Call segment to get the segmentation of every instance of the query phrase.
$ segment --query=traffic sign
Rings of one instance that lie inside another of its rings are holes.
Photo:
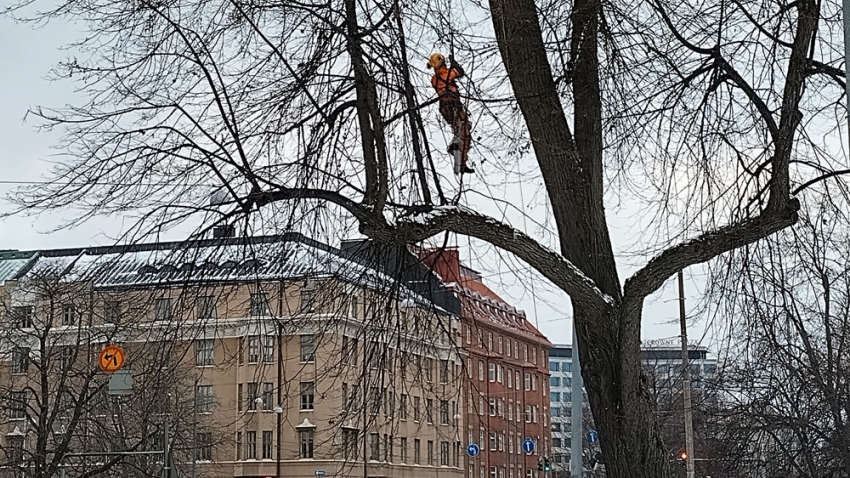
[[[523,451],[529,454],[533,452],[535,447],[534,441],[530,438],[526,438],[522,443],[522,447]]]
[[[315,473],[316,476],[323,476],[325,475],[325,471],[323,470],[316,470]]]
[[[125,362],[125,353],[122,348],[115,345],[109,345],[102,350],[99,355],[98,363],[102,371],[109,373],[112,373],[122,368]]]
[[[587,434],[587,441],[590,443],[595,443],[599,441],[599,437],[597,431],[595,430],[590,430]]]
[[[467,453],[470,457],[474,457],[478,455],[480,452],[480,448],[478,445],[473,443],[474,444],[469,444],[467,448]]]

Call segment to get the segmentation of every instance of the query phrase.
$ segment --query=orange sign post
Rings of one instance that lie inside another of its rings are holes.
[[[99,367],[105,372],[112,373],[117,371],[122,368],[125,362],[125,352],[121,347],[114,345],[109,345],[100,352],[98,360]]]

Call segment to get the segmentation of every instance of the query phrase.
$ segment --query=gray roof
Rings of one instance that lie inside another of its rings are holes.
[[[370,288],[388,291],[395,279],[357,261],[338,249],[298,234],[285,235],[141,244],[122,246],[51,250],[26,253],[31,258],[0,260],[0,284],[5,280],[19,274],[23,278],[45,271],[62,274],[67,281],[90,281],[97,288],[183,285],[286,280],[331,277]],[[399,293],[422,304],[430,301],[402,286]]]
[[[24,269],[26,265],[30,262],[30,258],[19,258],[15,259],[0,259],[0,284],[1,286],[4,282],[13,278]]]

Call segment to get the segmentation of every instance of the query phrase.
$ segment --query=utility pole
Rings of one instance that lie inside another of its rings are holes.
[[[687,478],[695,478],[693,433],[692,410],[691,387],[687,332],[685,305],[684,284],[683,273],[681,269],[678,273],[679,304],[682,352],[683,376],[682,384],[683,394],[686,449],[687,457],[686,461],[687,471]],[[850,0],[843,0],[847,2]]]
[[[582,478],[583,472],[583,457],[582,453],[583,437],[583,418],[582,414],[583,398],[583,384],[578,349],[576,321],[574,316],[573,321],[572,357],[571,372],[572,376],[571,383],[571,441],[570,474],[570,478]]]

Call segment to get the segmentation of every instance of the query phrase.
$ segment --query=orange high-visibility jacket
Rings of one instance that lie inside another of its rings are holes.
[[[458,71],[453,68],[451,69],[444,66],[442,66],[435,69],[435,72],[431,79],[431,84],[435,89],[439,97],[443,97],[447,93],[452,94],[453,96],[458,94],[458,88],[455,80],[461,76]]]

